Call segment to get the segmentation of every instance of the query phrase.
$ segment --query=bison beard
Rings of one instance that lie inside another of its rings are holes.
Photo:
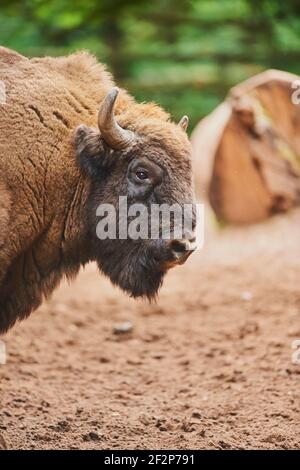
[[[114,242],[105,240],[98,242],[101,248],[97,260],[99,270],[109,277],[113,284],[118,286],[134,298],[139,297],[146,297],[151,301],[155,298],[162,283],[165,272],[163,268],[163,261],[161,258],[161,243],[158,241],[151,241],[115,240]]]

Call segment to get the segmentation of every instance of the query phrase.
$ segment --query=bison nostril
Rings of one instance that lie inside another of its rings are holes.
[[[177,264],[183,264],[188,258],[196,248],[195,243],[192,243],[188,240],[182,239],[184,240],[172,240],[170,243],[170,247],[172,251],[172,255],[173,255],[175,259]]]
[[[171,247],[172,251],[179,254],[183,254],[188,248],[186,243],[183,241],[177,240],[173,240],[171,243]]]
[[[184,264],[185,262],[193,252],[196,248],[196,244],[190,239],[184,239],[180,240],[171,240],[167,242],[167,243],[171,257],[166,263],[167,269],[174,266]]]

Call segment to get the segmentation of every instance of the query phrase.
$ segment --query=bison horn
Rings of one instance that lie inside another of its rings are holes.
[[[104,140],[110,147],[116,150],[123,149],[127,147],[133,142],[134,138],[134,133],[129,130],[123,129],[116,121],[114,115],[114,108],[115,102],[119,92],[119,88],[114,87],[107,95],[101,105],[98,116],[98,123],[99,129]]]
[[[188,116],[184,115],[180,120],[178,124],[182,129],[182,130],[187,131],[188,126],[189,122],[189,120]]]

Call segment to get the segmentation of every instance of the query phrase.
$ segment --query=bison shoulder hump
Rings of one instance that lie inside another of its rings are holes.
[[[13,50],[3,47],[0,46],[0,62],[12,65],[18,62],[25,60],[27,60],[25,57]]]

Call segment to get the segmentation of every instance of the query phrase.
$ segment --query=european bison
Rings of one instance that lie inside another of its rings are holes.
[[[0,123],[0,332],[4,332],[19,320],[29,315],[56,287],[63,275],[73,279],[80,267],[90,261],[97,261],[100,270],[114,283],[134,297],[145,296],[151,299],[156,295],[167,269],[175,264],[184,262],[194,248],[194,235],[193,230],[180,240],[150,239],[99,239],[96,234],[97,224],[96,210],[100,203],[109,203],[117,208],[119,196],[127,196],[130,202],[141,202],[148,207],[154,204],[194,204],[191,163],[191,148],[186,134],[187,118],[183,118],[178,125],[171,122],[168,114],[154,103],[139,104],[124,90],[117,91],[110,73],[89,54],[81,52],[66,57],[29,59],[5,48],[0,48],[0,74],[1,88]]]

